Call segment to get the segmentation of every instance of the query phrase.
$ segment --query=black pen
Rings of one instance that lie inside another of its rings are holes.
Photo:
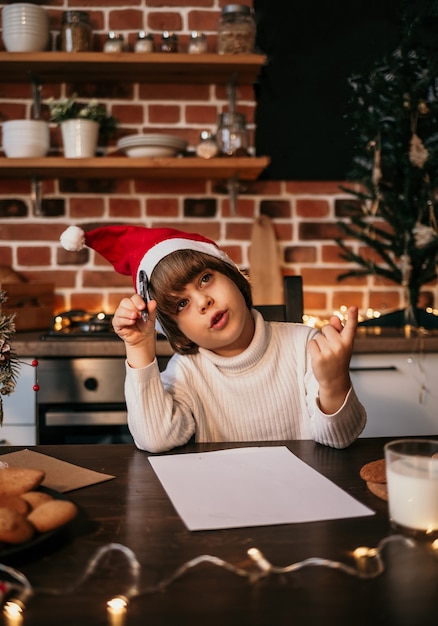
[[[148,302],[147,294],[147,290],[148,280],[145,271],[141,270],[139,273],[139,280],[140,294],[146,306],[146,308],[142,311],[141,315],[144,322],[146,322],[148,319],[147,300]]]

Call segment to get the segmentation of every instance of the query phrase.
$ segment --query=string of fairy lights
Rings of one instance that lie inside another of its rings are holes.
[[[401,535],[391,535],[381,540],[375,548],[360,546],[351,551],[352,565],[343,562],[317,557],[312,557],[284,566],[277,566],[270,562],[258,548],[252,547],[246,551],[251,563],[249,567],[239,567],[216,556],[204,554],[187,561],[175,570],[172,574],[153,585],[141,586],[140,582],[142,570],[142,566],[134,552],[126,546],[116,543],[107,544],[98,549],[87,563],[82,575],[70,587],[50,588],[33,586],[22,572],[8,565],[0,564],[0,570],[9,579],[1,584],[6,595],[3,607],[3,618],[5,626],[21,626],[25,624],[25,608],[34,595],[61,596],[78,594],[80,589],[91,576],[97,574],[103,559],[112,553],[119,552],[126,559],[129,569],[130,579],[125,588],[119,590],[107,601],[106,608],[107,622],[109,626],[125,626],[129,603],[139,597],[164,591],[189,571],[203,564],[209,564],[226,570],[236,576],[247,579],[251,585],[270,576],[292,574],[309,567],[321,567],[339,571],[347,575],[361,579],[373,579],[381,575],[385,570],[383,554],[388,543],[399,543],[411,549],[419,545],[414,539]],[[436,558],[438,554],[438,539],[426,545],[431,548],[432,556]]]

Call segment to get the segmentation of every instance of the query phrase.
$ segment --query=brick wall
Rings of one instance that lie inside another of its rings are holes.
[[[346,196],[340,189],[340,182],[262,181],[242,184],[235,216],[231,214],[226,186],[219,182],[183,180],[164,183],[152,180],[68,181],[47,180],[43,182],[43,216],[35,216],[32,211],[29,180],[0,180],[0,264],[10,266],[29,280],[55,281],[57,310],[76,308],[112,311],[123,295],[131,292],[131,279],[116,274],[111,266],[99,256],[88,250],[76,255],[62,250],[58,244],[60,234],[69,224],[100,225],[108,223],[131,223],[149,226],[173,225],[189,231],[197,231],[216,240],[242,268],[249,268],[248,254],[254,218],[264,213],[273,220],[285,274],[302,274],[305,287],[304,305],[306,313],[323,316],[342,305],[357,304],[363,313],[368,307],[381,310],[402,306],[402,289],[371,277],[350,279],[339,283],[336,277],[347,269],[333,240],[337,233],[336,221],[345,217]],[[143,132],[159,128],[186,137],[192,147],[196,145],[201,129],[215,130],[218,113],[227,108],[227,88],[213,85],[165,85],[129,84],[95,85],[43,84],[42,99],[68,94],[74,89],[82,96],[97,96],[119,120],[121,132],[134,129]],[[193,29],[206,32],[210,52],[215,50],[216,40],[215,33],[221,7],[229,0],[192,0],[188,7],[185,0],[128,0],[122,8],[105,0],[54,1],[43,5],[50,12],[52,49],[56,49],[62,11],[69,9],[87,10],[94,24],[95,50],[101,50],[109,29],[122,32],[131,50],[139,30],[144,29],[154,33],[158,42],[163,29],[177,32],[183,50]],[[31,116],[32,92],[30,84],[0,84],[0,122]],[[238,110],[245,113],[250,129],[253,129],[254,107],[252,87],[238,86]],[[51,155],[60,153],[60,130],[53,125],[51,129]],[[102,150],[114,150],[115,139]],[[351,244],[359,249],[358,241]]]

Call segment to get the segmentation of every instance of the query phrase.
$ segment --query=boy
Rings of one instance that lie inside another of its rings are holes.
[[[252,306],[250,284],[231,260],[215,243],[201,236],[171,229],[152,229],[130,226],[108,226],[86,233],[70,226],[60,239],[65,248],[78,250],[85,243],[99,252],[122,274],[132,275],[137,291],[131,298],[124,298],[114,314],[113,327],[125,344],[127,358],[125,389],[129,427],[137,447],[153,452],[161,452],[185,444],[194,435],[197,442],[307,439],[338,448],[346,447],[358,437],[366,424],[366,414],[351,385],[349,368],[357,322],[357,308],[350,307],[345,328],[335,315],[320,332],[300,324],[266,322]],[[164,373],[160,374],[155,356],[156,318],[175,351]]]

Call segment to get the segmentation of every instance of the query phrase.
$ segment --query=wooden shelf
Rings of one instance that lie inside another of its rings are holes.
[[[113,157],[112,156],[95,158],[66,159],[61,157],[27,158],[0,158],[0,179],[20,179],[36,177],[43,179],[105,179],[109,178],[126,179],[179,179],[184,178],[201,179],[229,179],[235,177],[241,180],[256,180],[269,163],[269,157],[226,157],[207,160],[195,157],[159,158],[145,158]]]
[[[126,52],[120,53],[82,52],[76,53],[54,52],[11,53],[0,52],[1,81],[5,83],[10,82],[24,82],[35,81],[41,83],[82,83],[90,81],[104,82],[165,83],[189,83],[208,84],[213,83],[226,84],[232,79],[241,84],[254,84],[261,68],[266,62],[266,56],[257,54],[239,55],[222,55],[210,53],[199,55],[184,53],[143,53]]]

